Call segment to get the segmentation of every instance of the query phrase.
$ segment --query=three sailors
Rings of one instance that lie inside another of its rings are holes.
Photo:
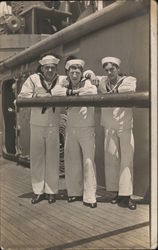
[[[23,86],[19,96],[28,98],[57,95],[59,96],[84,95],[91,95],[99,93],[103,94],[135,92],[136,88],[136,78],[131,76],[123,76],[119,75],[121,60],[115,57],[104,57],[101,62],[105,72],[105,76],[99,77],[98,91],[92,80],[85,78],[83,71],[85,63],[83,60],[69,57],[65,65],[65,69],[67,77],[63,78],[57,75],[57,66],[59,59],[53,56],[49,55],[40,59],[41,71],[28,77]],[[65,174],[66,186],[68,194],[68,202],[71,202],[83,199],[83,204],[92,208],[97,207],[96,196],[96,168],[94,159],[95,153],[95,134],[94,107],[69,107],[67,111],[67,117],[65,148]],[[134,153],[133,124],[132,108],[113,107],[115,108],[101,108],[101,124],[104,128],[105,139],[104,142],[104,154],[105,170],[106,190],[116,192],[116,196],[111,202],[120,206],[125,206],[131,209],[136,209],[136,204],[132,201],[130,197],[133,193],[133,157]],[[35,196],[32,200],[33,205],[38,202],[44,197],[42,195],[46,194],[49,203],[55,202],[55,195],[58,191],[59,172],[59,128],[60,108],[45,107],[41,108],[37,108],[31,108],[31,116],[30,120],[31,130],[31,142],[30,149],[32,185]]]

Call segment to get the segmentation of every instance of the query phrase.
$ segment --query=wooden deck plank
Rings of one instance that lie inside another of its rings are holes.
[[[120,220],[121,219],[117,216],[117,211],[114,210],[113,215],[114,222],[115,224],[118,220],[118,217],[119,219],[119,221],[121,224],[124,223],[123,218]],[[137,211],[134,211],[135,214],[134,219],[135,217],[135,221],[137,221],[137,216],[139,219],[139,221],[141,216],[140,215],[140,210],[138,215],[138,208]],[[130,211],[126,209],[123,210],[130,215],[131,211]],[[109,205],[107,204],[104,206],[108,208],[106,212],[108,215],[107,211],[108,211],[109,211]],[[144,216],[142,212],[141,214],[143,219],[144,219]],[[133,222],[133,215],[131,218],[132,222]],[[117,208],[122,210],[124,208]],[[108,218],[106,222],[107,223],[108,222]],[[106,217],[109,218],[109,215]],[[144,210],[143,211],[144,213]],[[132,212],[133,214],[133,211]],[[148,211],[147,212],[148,214]],[[99,214],[100,216],[100,213]],[[103,216],[104,218],[104,215]],[[130,217],[129,218],[130,220]],[[125,219],[126,221],[126,218]],[[110,222],[111,224],[111,221]]]
[[[139,211],[138,209],[135,211],[131,211],[127,209],[123,208],[119,208],[119,207],[116,208],[121,210],[124,209],[124,212],[127,213],[127,216],[131,214],[132,213],[136,214],[135,215],[134,218],[137,220],[138,217],[140,220],[141,216],[144,220],[144,213],[148,214],[149,212],[147,208],[146,210],[143,208],[147,207],[145,205],[142,209],[143,209],[143,214],[141,209],[142,205],[143,206],[142,204],[139,208]],[[118,218],[117,214],[117,210],[114,210],[113,216],[114,214],[116,220],[117,217]],[[104,205],[105,209],[107,206],[109,211],[109,204],[105,204],[104,202],[105,206]],[[112,210],[114,207],[115,206],[111,207]],[[115,208],[116,207],[117,206],[116,204]],[[132,220],[133,222],[133,217]],[[101,211],[102,213],[102,210]]]
[[[66,236],[68,239],[68,233],[70,229],[69,237],[70,235],[70,242],[72,239],[72,233],[73,235],[73,239],[75,235],[76,228],[78,225],[79,224],[74,224],[72,220],[70,221],[68,216],[66,221],[65,216],[64,214],[61,222],[61,219],[59,223],[59,228],[61,231],[61,226],[62,226],[66,229],[64,229],[66,232]],[[82,233],[82,237],[86,237],[85,236],[86,231],[85,233],[82,226],[80,229],[80,233],[77,231],[76,235],[78,236],[79,234],[81,238],[81,231]],[[48,218],[50,222],[52,219],[52,223],[57,223],[57,221],[53,219],[53,218],[57,219],[53,216],[52,215],[52,214],[49,215],[53,217],[51,219],[50,217]],[[58,212],[53,210],[54,214]],[[15,213],[17,210],[17,208],[15,208]],[[13,204],[11,204],[14,206],[17,206]],[[23,209],[24,209],[24,207],[20,208]],[[59,216],[59,214],[56,215]],[[66,214],[66,211],[65,212]],[[58,220],[59,222],[59,219]],[[55,228],[56,230],[56,227]]]
[[[62,208],[62,214],[64,212],[63,207],[62,205],[61,210]],[[66,211],[69,213],[70,210]],[[73,213],[69,214],[72,215],[72,214]],[[64,209],[66,208],[65,206]],[[69,206],[70,206],[70,205],[69,204]],[[76,211],[75,210],[75,212],[76,212]],[[58,213],[59,215],[59,212]],[[67,214],[67,213],[66,212],[66,214]],[[75,217],[74,218],[75,220]],[[85,218],[86,218],[86,217],[85,216]]]
[[[43,232],[41,232],[41,228],[39,227],[35,227],[35,225],[32,229],[32,224],[28,222],[28,224],[22,217],[23,221],[23,225],[22,223],[17,223],[15,228],[15,223],[12,225],[14,230],[18,229],[18,233],[24,237],[24,235],[27,236],[26,242],[25,242],[26,244],[31,241],[32,241],[32,245],[37,244],[38,244],[38,247],[47,245],[49,243],[53,243],[52,238],[50,239],[47,234],[47,239],[45,236]],[[9,211],[9,218],[8,222],[10,223],[10,219],[14,218],[13,219],[14,222],[16,218],[14,215],[15,211]],[[6,212],[8,213],[7,209],[6,207]],[[38,229],[38,235],[36,232]],[[34,238],[34,242],[33,240]]]
[[[120,211],[123,211],[127,213],[128,212],[127,216],[130,215],[131,217],[132,213],[136,213],[134,215],[135,215],[134,217],[135,221],[133,219],[133,215],[131,220],[133,222],[131,223],[137,222],[137,215],[136,217],[138,209],[135,211],[129,211],[125,208],[119,208],[118,206],[116,210],[116,206],[114,210],[113,208],[113,216],[114,222],[115,224],[118,219],[118,214],[117,209],[120,209]],[[108,218],[110,218],[109,214],[109,210],[111,214],[111,210],[110,208],[111,204],[107,204],[104,208],[106,209],[104,213],[101,218],[101,222],[104,219],[105,215],[106,214],[107,214],[106,218],[106,222],[108,222]],[[123,218],[119,220],[121,223],[121,224],[125,222],[126,220],[127,222],[126,218],[121,217]],[[99,213],[99,217],[101,215],[102,209]],[[140,218],[139,216],[139,220],[140,222]],[[90,210],[89,213],[91,212]],[[73,210],[73,207],[72,208]],[[125,216],[125,213],[124,214]]]
[[[74,224],[73,225],[74,227]]]
[[[71,232],[70,230],[71,237],[72,239],[72,232],[74,235],[74,226],[72,230],[72,225],[70,223]],[[68,221],[64,221],[67,223],[65,224],[62,225],[65,227],[65,225],[68,225],[67,222]],[[69,228],[66,228],[66,232],[67,230]],[[13,206],[15,206],[14,203]],[[83,234],[84,236],[86,235],[84,234]],[[73,222],[68,222],[71,223]],[[60,225],[61,227],[61,222]],[[54,221],[53,220],[53,222],[54,222]],[[81,230],[81,232],[82,232],[82,231]],[[77,232],[77,234],[78,234],[78,233]],[[68,236],[68,235],[67,234],[67,236]]]
[[[6,248],[12,247],[16,247],[17,245],[16,246],[17,240],[17,235],[16,237],[15,232],[11,231],[10,224],[8,227],[8,224],[5,220],[4,224],[5,222],[4,226],[5,225],[3,229],[2,231],[1,229],[1,247],[3,247],[3,242]],[[20,243],[23,245],[23,242]],[[20,245],[19,243],[18,241],[18,245]]]
[[[5,247],[9,246],[10,247],[15,238],[19,239],[19,244],[22,248],[23,246],[20,239],[24,239],[25,247],[32,249],[49,249],[54,250],[61,249],[120,249],[124,248],[133,249],[149,249],[149,228],[148,224],[149,218],[149,205],[138,205],[137,211],[131,211],[128,209],[119,207],[106,202],[106,200],[98,203],[98,207],[95,209],[91,209],[83,206],[82,202],[68,203],[64,192],[60,190],[61,191],[55,204],[49,205],[47,201],[43,201],[33,206],[30,201],[32,190],[31,186],[30,169],[22,167],[10,162],[4,160],[4,165],[3,163],[0,169],[1,177],[1,205],[2,221],[1,226],[2,234],[1,241]],[[65,189],[64,179],[60,179],[60,189]],[[7,244],[6,240],[8,235],[12,235],[12,240]]]
[[[8,239],[12,241],[13,241],[14,245],[24,246],[25,246],[27,243],[28,247],[32,245],[39,247],[40,246],[39,243],[38,243],[34,241],[30,238],[24,233],[17,228],[18,227],[13,226],[10,219],[2,218],[3,222],[1,231],[3,236],[4,234],[6,239],[7,238],[6,244],[7,242],[8,244]],[[4,240],[2,237],[2,242],[4,242]]]
[[[122,234],[122,239],[123,237],[126,241],[131,242],[138,245],[139,246],[143,248],[146,248],[147,244],[149,247],[149,234],[146,234],[147,239],[145,241],[145,239],[144,235],[143,237],[141,233],[142,229],[138,229],[140,230],[136,230],[136,232],[133,232],[132,235],[130,233],[126,233]]]
[[[14,207],[13,214],[14,216],[14,213],[18,213],[17,214],[17,216],[21,216],[21,220],[20,224],[23,225],[27,220],[28,219],[32,218],[31,221],[33,229],[37,228],[39,232],[40,228],[42,228],[43,229],[47,231],[45,232],[49,232],[50,227],[49,229],[50,224],[47,222],[50,221],[50,218],[47,216],[45,220],[41,220],[42,213],[40,211],[36,211],[36,209],[30,209],[30,211],[28,211],[28,208],[23,207],[25,206],[21,206],[21,215],[17,212],[18,208],[18,206],[15,201],[10,198],[10,204]],[[42,232],[42,239],[45,236],[43,230]],[[55,232],[56,234],[56,228],[55,226],[53,234]],[[47,239],[49,238],[49,234],[48,233],[46,237]],[[57,241],[57,239],[61,241],[61,239],[60,238],[56,238]],[[50,237],[52,237],[52,234],[50,234]],[[52,228],[51,226],[51,230],[52,232]],[[27,218],[26,216],[27,213]]]
[[[10,217],[5,216],[5,218],[2,218],[3,222],[3,226],[1,230],[2,233],[6,236],[8,236],[8,234],[5,234],[7,229],[7,231],[11,234],[14,240],[14,243],[15,245],[17,241],[19,244],[24,246],[26,244],[33,244],[38,246],[39,247],[40,245],[37,241],[37,245],[35,241],[36,240],[31,239],[28,235],[22,232],[18,227],[18,226],[11,222],[13,222],[13,221],[11,217],[9,216]]]

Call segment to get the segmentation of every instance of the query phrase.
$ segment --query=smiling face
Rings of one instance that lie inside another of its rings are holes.
[[[115,64],[111,63],[106,63],[104,66],[105,75],[108,76],[109,80],[117,80],[119,71],[119,67]]]
[[[57,69],[56,65],[51,63],[52,64],[48,64],[41,66],[41,70],[46,80],[49,81],[53,80],[54,77],[57,71]]]
[[[83,72],[82,73],[82,68],[74,65],[70,67],[67,73],[70,79],[73,86],[77,86],[80,82]]]

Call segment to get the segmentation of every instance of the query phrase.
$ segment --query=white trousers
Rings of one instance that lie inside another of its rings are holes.
[[[57,127],[48,127],[32,125],[31,126],[30,154],[31,170],[32,186],[34,194],[41,194],[43,193],[54,194],[58,192],[59,172],[59,128]]]
[[[68,127],[66,132],[65,151],[65,177],[68,194],[68,196],[83,196],[83,201],[88,203],[92,203],[96,202],[96,168],[94,160],[95,152],[95,137],[94,128],[90,127],[80,128]]]
[[[104,155],[105,173],[106,189],[109,191],[118,191],[119,196],[128,196],[132,194],[133,194],[133,165],[134,145],[134,141],[132,129],[129,129],[119,132],[117,130],[109,129],[104,128],[105,135],[104,148]]]

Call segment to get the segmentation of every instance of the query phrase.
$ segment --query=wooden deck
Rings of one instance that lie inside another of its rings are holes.
[[[137,211],[132,211],[126,208],[121,208],[108,202],[109,194],[99,190],[98,193],[98,207],[93,209],[83,206],[82,202],[67,203],[66,198],[65,183],[63,178],[60,179],[60,191],[56,203],[50,205],[45,200],[35,205],[30,202],[32,194],[30,175],[30,169],[5,160],[1,159],[1,166],[0,170],[1,176],[1,247],[5,250],[34,249],[32,250],[48,249],[52,250],[63,249],[149,249],[149,205],[145,204],[137,204]]]

